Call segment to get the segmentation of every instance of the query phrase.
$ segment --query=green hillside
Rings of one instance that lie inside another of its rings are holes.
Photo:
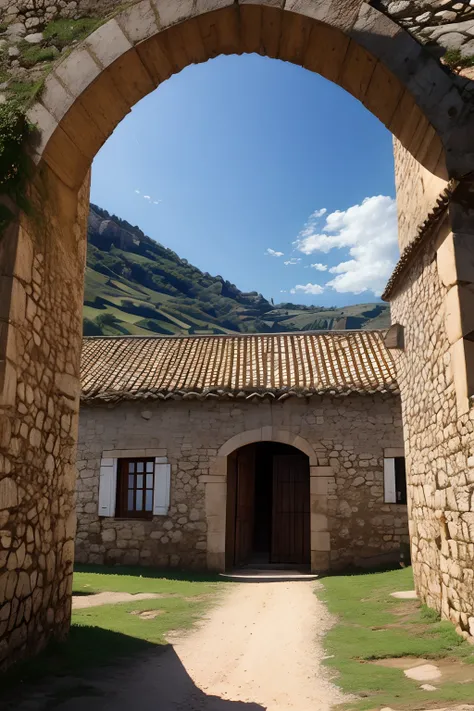
[[[220,276],[212,276],[191,265],[172,251],[144,235],[141,230],[91,204],[88,229],[88,247],[84,307],[84,335],[206,334],[272,332],[332,329],[382,328],[389,326],[389,307],[384,304],[364,304],[340,308],[307,307],[288,303],[273,305],[257,292],[244,293]]]

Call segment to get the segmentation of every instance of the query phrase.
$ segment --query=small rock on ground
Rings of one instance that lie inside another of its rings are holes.
[[[404,671],[405,676],[416,681],[428,681],[432,680],[437,679],[441,676],[441,672],[436,665],[429,664],[425,664],[420,666],[416,666],[405,670]]]
[[[391,593],[391,596],[398,599],[417,599],[417,594],[415,590],[411,590],[409,591],[405,591],[395,592]]]

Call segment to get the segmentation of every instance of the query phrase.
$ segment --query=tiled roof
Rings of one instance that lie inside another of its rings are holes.
[[[224,336],[154,337],[85,337],[83,344],[81,374],[83,402],[147,399],[230,397],[239,398],[268,397],[282,400],[290,395],[305,396],[327,393],[341,395],[353,393],[398,392],[394,363],[390,352],[384,346],[382,331],[359,331],[355,332],[325,332],[289,334],[268,334]]]

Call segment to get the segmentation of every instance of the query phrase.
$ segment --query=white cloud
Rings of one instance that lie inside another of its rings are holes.
[[[327,213],[327,209],[326,208],[322,208],[322,209],[314,211],[310,217],[310,219],[312,219],[316,220],[323,216]]]
[[[287,290],[280,290],[280,293],[287,293]]]
[[[151,196],[147,195],[142,196],[145,198],[143,199],[150,200],[151,200]]]
[[[328,270],[328,266],[324,264],[320,263],[314,263],[310,265],[310,268],[314,268],[315,270],[323,272]]]
[[[341,262],[329,270],[335,277],[325,285],[341,293],[353,293],[358,294],[369,289],[377,296],[381,294],[391,273],[398,256],[397,227],[397,217],[395,200],[387,196],[380,195],[367,198],[359,205],[355,205],[344,211],[337,211],[327,215],[323,229],[318,228],[313,214],[295,242],[297,249],[304,254],[308,255],[318,252],[328,253],[334,249],[347,249],[350,259]]]
[[[295,265],[301,261],[301,258],[291,258],[283,263],[285,264],[283,265]]]
[[[135,189],[135,193],[138,194],[140,194],[140,191],[137,189]]]
[[[312,295],[322,294],[324,291],[324,287],[320,285],[316,284],[309,283],[305,285],[297,285],[292,289],[291,289],[290,293],[295,294],[299,292]]]
[[[279,251],[276,251],[270,248],[267,248],[266,252],[265,250],[265,255],[275,257],[279,257],[284,256],[284,253]]]
[[[162,200],[157,200],[159,201],[154,200],[153,203],[154,204],[156,205],[162,202]]]

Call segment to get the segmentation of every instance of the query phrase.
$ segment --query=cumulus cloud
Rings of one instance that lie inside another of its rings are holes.
[[[279,251],[274,250],[270,248],[267,248],[264,254],[268,256],[276,257],[280,257],[284,256],[284,253]]]
[[[285,264],[283,265],[294,265],[298,264],[301,260],[301,258],[297,258],[293,257],[295,258],[291,258],[283,263]]]
[[[355,205],[344,211],[337,211],[326,215],[323,227],[318,226],[321,211],[312,215],[299,235],[295,243],[296,247],[302,254],[309,255],[317,252],[328,253],[334,249],[348,249],[350,259],[341,262],[328,270],[336,276],[325,285],[341,293],[353,293],[357,294],[370,289],[377,297],[381,294],[390,275],[398,256],[397,227],[397,217],[395,200],[387,196],[380,195],[366,198],[360,205]]]
[[[316,269],[315,270],[323,272],[328,270],[328,266],[324,264],[320,263],[314,263],[310,265],[309,264],[310,268]]]
[[[316,220],[323,216],[327,213],[327,209],[326,208],[322,208],[322,209],[314,211],[310,217],[310,219],[312,219]]]
[[[291,289],[290,293],[295,294],[300,292],[305,294],[314,295],[322,294],[324,291],[324,287],[320,285],[316,284],[309,283],[305,285],[297,285]]]
[[[142,196],[145,198],[143,199],[150,200],[151,200],[151,196],[147,195]]]

